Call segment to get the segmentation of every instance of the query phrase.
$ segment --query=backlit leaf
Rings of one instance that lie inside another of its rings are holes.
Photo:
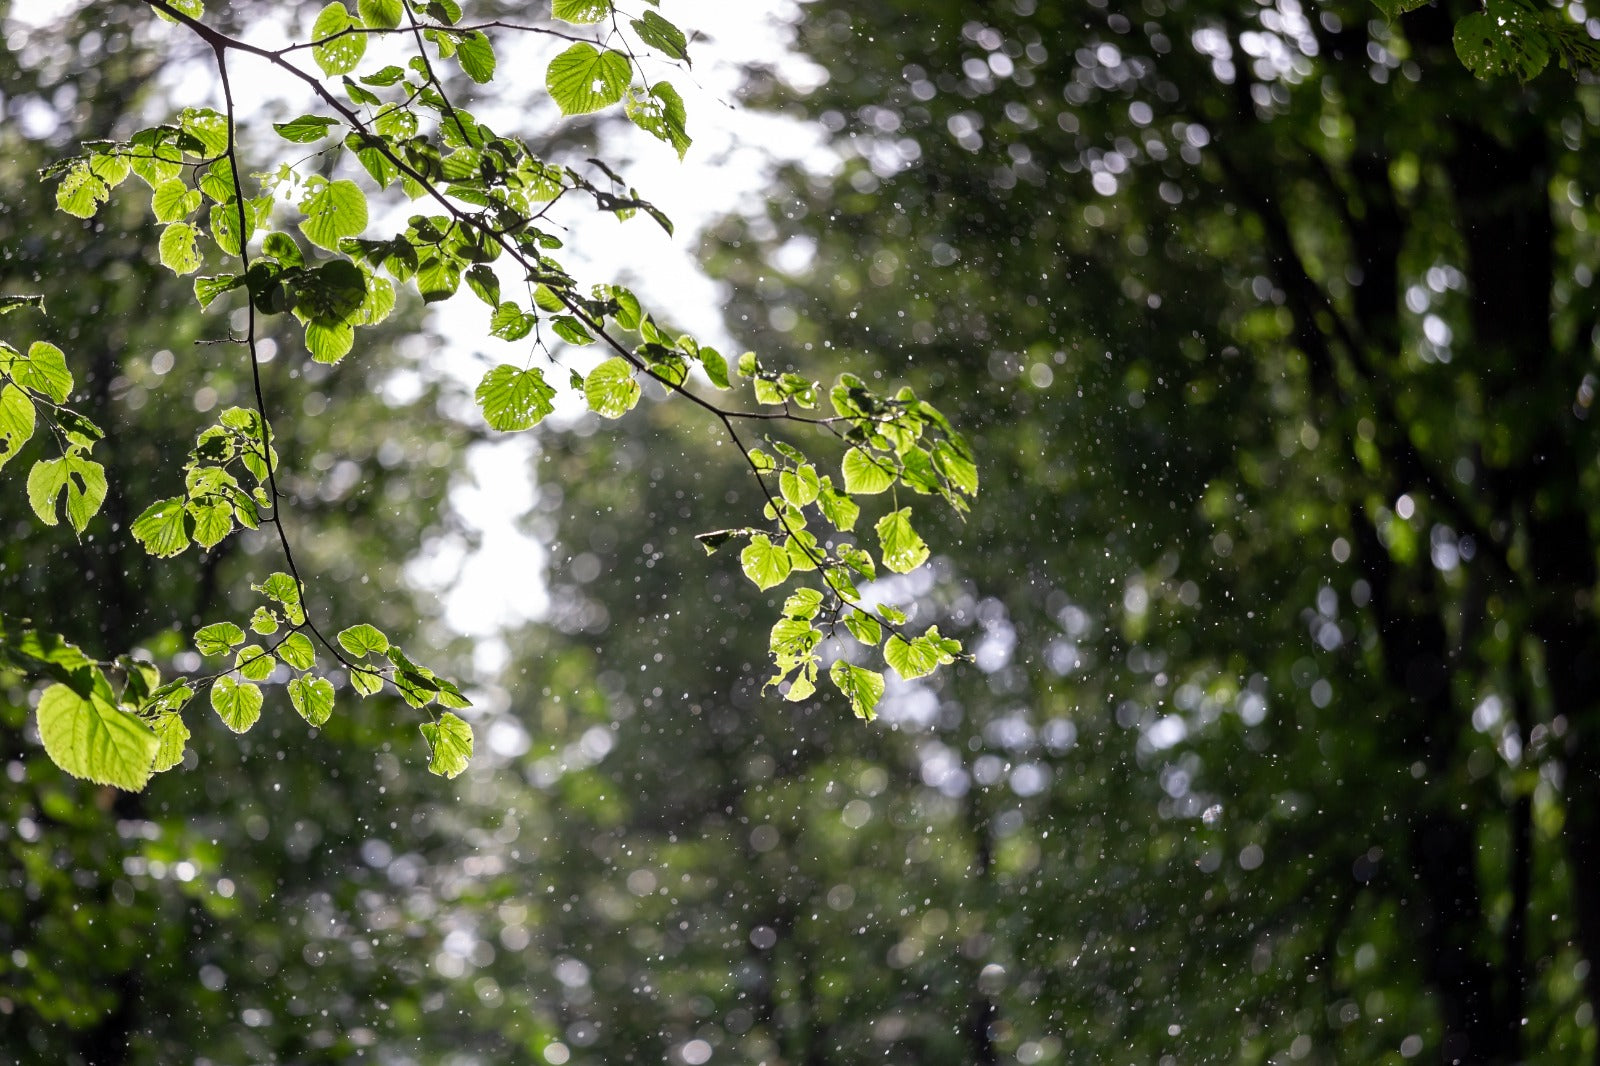
[[[909,573],[926,561],[929,555],[928,547],[910,524],[910,508],[903,508],[882,517],[875,526],[880,545],[880,557],[887,568],[897,573]]]
[[[337,250],[340,239],[359,235],[368,225],[368,207],[365,195],[353,181],[342,179],[323,183],[315,187],[300,203],[300,207],[307,217],[299,223],[299,228],[314,245],[330,250]]]
[[[141,719],[115,706],[97,684],[86,698],[62,683],[48,687],[39,700],[37,716],[39,734],[47,754],[62,770],[76,777],[130,791],[140,791],[149,780],[161,741]]]
[[[336,0],[322,9],[313,25],[312,39],[322,42],[312,48],[313,59],[327,76],[344,74],[355,69],[366,50],[367,38],[364,33],[343,33],[356,24],[343,4]]]
[[[48,525],[58,524],[58,508],[64,500],[65,513],[74,531],[81,535],[104,501],[107,491],[107,483],[103,466],[73,451],[62,458],[36,463],[30,473],[27,484],[30,505],[41,520]]]
[[[882,493],[892,486],[895,480],[895,474],[888,458],[874,457],[859,448],[851,448],[845,455],[842,465],[846,493],[850,495],[866,495]]]
[[[780,584],[787,579],[792,570],[791,558],[786,546],[774,544],[767,535],[756,535],[741,553],[741,565],[746,576],[760,588],[764,590]]]
[[[424,723],[420,729],[432,752],[428,770],[433,773],[448,778],[454,778],[467,768],[473,753],[473,732],[470,725],[452,713],[442,713],[437,723]]]
[[[370,624],[362,623],[341,631],[337,638],[340,645],[352,656],[361,657],[370,654],[381,654],[389,650],[390,643],[385,634]]]
[[[616,103],[622,98],[631,77],[631,66],[627,56],[609,49],[602,51],[584,41],[572,45],[551,62],[546,73],[547,88],[563,112],[568,115],[589,113]]]
[[[335,700],[335,693],[332,683],[326,679],[308,675],[291,680],[287,687],[291,702],[297,712],[312,726],[322,726],[331,716]]]
[[[148,554],[161,558],[171,557],[181,553],[190,545],[190,539],[186,526],[185,500],[181,497],[175,497],[158,501],[145,510],[132,524],[131,531]]]
[[[876,717],[876,708],[885,691],[885,681],[880,673],[850,664],[842,660],[835,660],[829,672],[830,679],[839,690],[848,699],[855,714],[859,718],[870,721]]]
[[[590,408],[603,417],[615,419],[625,414],[635,406],[641,395],[641,388],[633,376],[633,367],[621,357],[614,357],[601,363],[590,371],[584,382],[584,392]]]
[[[201,257],[197,245],[198,231],[190,223],[178,221],[167,225],[163,231],[158,244],[160,263],[180,276],[194,272],[201,264]]]
[[[263,698],[260,688],[255,684],[248,682],[239,683],[227,675],[214,681],[210,694],[211,705],[227,727],[235,733],[245,733],[258,721],[263,704]]]
[[[511,365],[501,365],[488,372],[477,387],[476,398],[490,427],[502,431],[516,431],[525,430],[537,424],[554,410],[552,401],[557,392],[546,383],[542,372],[537,368],[521,370]]]

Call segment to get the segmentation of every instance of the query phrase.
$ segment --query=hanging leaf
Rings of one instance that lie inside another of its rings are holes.
[[[881,673],[850,664],[842,660],[836,660],[830,669],[829,676],[833,683],[848,700],[856,717],[872,722],[876,715],[876,708],[885,691],[885,681]]]
[[[9,382],[0,387],[0,469],[16,455],[32,436],[36,426],[36,415],[33,402],[24,390]]]
[[[845,455],[842,465],[846,495],[870,495],[884,492],[894,484],[895,474],[887,458],[872,456],[860,448],[852,447]]]
[[[557,392],[546,383],[542,372],[537,368],[522,370],[510,365],[501,365],[489,371],[477,387],[476,398],[490,427],[502,431],[519,431],[531,428],[554,410],[552,401]]]
[[[793,568],[790,554],[784,546],[775,544],[766,535],[756,535],[741,553],[741,565],[746,576],[762,590],[778,585],[787,579]]]
[[[174,497],[151,504],[132,524],[131,529],[134,536],[149,554],[159,558],[166,558],[178,555],[190,545],[190,537],[186,527],[185,499],[181,497]]]
[[[491,42],[482,32],[474,30],[466,33],[458,39],[456,57],[463,71],[475,82],[482,84],[490,82],[493,78],[496,68],[496,58]]]
[[[583,25],[597,23],[611,12],[611,0],[552,0],[552,16],[571,23]]]
[[[432,753],[428,769],[433,773],[447,778],[454,778],[466,769],[472,756],[474,740],[471,726],[452,712],[442,713],[437,723],[424,723],[420,729]]]
[[[687,37],[681,29],[655,11],[645,11],[641,18],[632,20],[631,25],[642,42],[673,59],[688,62]]]
[[[167,225],[163,231],[158,244],[160,263],[180,276],[194,272],[201,266],[201,256],[197,247],[198,231],[190,223],[179,221]]]
[[[382,654],[389,650],[390,642],[384,633],[370,624],[361,623],[341,631],[337,637],[339,644],[352,656],[361,657],[371,654]]]
[[[614,357],[603,362],[590,371],[584,382],[584,392],[590,408],[603,417],[615,419],[625,414],[635,406],[641,395],[641,388],[633,376],[633,367],[621,357]]]
[[[330,718],[335,703],[335,693],[332,683],[326,679],[307,675],[290,681],[287,687],[291,702],[296,711],[312,726],[321,726]]]
[[[48,525],[58,524],[58,509],[64,493],[65,513],[75,533],[81,535],[104,501],[108,488],[103,466],[76,452],[70,452],[61,458],[36,463],[30,473],[27,484],[30,505],[41,521]]]
[[[165,772],[181,763],[191,734],[180,714],[168,712],[158,715],[151,724],[159,744],[151,769],[156,773]]]
[[[897,573],[910,573],[929,558],[929,549],[910,524],[910,508],[904,508],[886,515],[878,521],[875,528],[880,544],[880,556],[886,568]]]
[[[319,183],[298,205],[307,217],[298,226],[310,242],[322,248],[337,251],[340,239],[358,236],[368,225],[368,207],[366,199],[359,186],[347,179]]]
[[[221,622],[207,625],[194,633],[193,638],[196,649],[203,656],[217,656],[225,654],[233,647],[242,643],[245,639],[245,632],[233,622]]]
[[[547,88],[564,114],[573,115],[593,112],[621,101],[631,76],[631,66],[627,56],[609,49],[602,51],[587,43],[580,42],[574,44],[555,58],[548,67],[546,77]]]
[[[227,727],[235,733],[245,733],[258,721],[263,704],[263,698],[260,688],[255,684],[248,682],[236,682],[233,678],[225,676],[213,682],[210,695],[211,705]]]
[[[344,75],[355,69],[367,48],[367,37],[364,33],[347,31],[360,26],[359,22],[351,17],[344,4],[336,0],[322,9],[313,25],[312,39],[319,42],[312,49],[313,59],[327,76]]]
[[[663,81],[658,83],[646,94],[629,92],[625,110],[630,119],[644,131],[670,145],[682,160],[692,142],[686,131],[686,110],[680,95],[671,84]]]
[[[357,7],[358,16],[365,26],[382,29],[393,29],[399,26],[403,13],[402,0],[358,0]]]
[[[130,791],[140,791],[150,778],[161,741],[146,723],[112,703],[102,677],[86,698],[64,684],[53,684],[42,694],[37,709],[38,733],[48,755],[62,770],[76,777]]]
[[[304,115],[284,123],[274,123],[273,127],[282,138],[296,143],[310,143],[328,136],[332,128],[339,123],[338,119],[323,116]]]

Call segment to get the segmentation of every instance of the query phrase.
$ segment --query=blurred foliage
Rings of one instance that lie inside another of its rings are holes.
[[[768,365],[805,373],[840,357],[915,387],[976,437],[986,495],[935,535],[932,574],[888,577],[880,590],[965,642],[977,661],[934,679],[890,683],[879,722],[863,727],[842,701],[791,705],[759,696],[768,614],[780,603],[701,555],[690,535],[749,509],[755,488],[682,406],[646,402],[612,434],[587,425],[541,438],[529,532],[549,544],[550,619],[511,638],[509,666],[479,701],[480,758],[448,806],[408,760],[332,743],[316,771],[285,757],[287,731],[210,746],[237,774],[171,775],[129,812],[104,793],[64,783],[10,718],[0,1045],[24,1061],[546,1062],[945,1063],[1105,1061],[1563,1063],[1592,1060],[1600,920],[1593,446],[1596,86],[1547,75],[1525,86],[1478,83],[1453,56],[1453,11],[1428,7],[1383,22],[1363,4],[922,2],[813,0],[797,27],[799,45],[829,76],[809,94],[752,70],[750,100],[832,130],[838,170],[790,169],[768,209],[725,221],[706,242],[707,262],[732,285],[728,319]],[[461,440],[448,439],[435,485],[374,463],[316,513],[321,567],[352,566],[432,521]],[[297,419],[300,454],[366,454],[420,431],[365,378],[348,371],[307,387],[369,397],[335,424]],[[161,344],[220,394],[229,379],[171,339],[178,325],[112,319],[165,337],[105,356],[132,383]],[[0,591],[38,616],[68,593],[38,588],[37,547],[6,539]],[[155,391],[106,417],[179,438],[196,427]],[[384,600],[352,578],[339,591],[365,610],[427,619],[426,604]],[[192,572],[163,598],[189,613],[229,584]],[[376,708],[333,729],[402,730]],[[152,642],[169,620],[136,618],[122,632]]]

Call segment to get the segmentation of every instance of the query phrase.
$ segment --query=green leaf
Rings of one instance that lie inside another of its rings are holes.
[[[289,697],[294,708],[312,727],[321,726],[330,718],[335,700],[335,693],[332,683],[328,679],[308,675],[291,680],[287,686]]]
[[[1502,74],[1512,74],[1525,82],[1538,74],[1549,62],[1549,47],[1546,35],[1536,16],[1511,0],[1488,0],[1484,11],[1467,14],[1456,21],[1453,38],[1454,48],[1460,61],[1478,77],[1485,78]]]
[[[951,663],[961,649],[960,642],[942,637],[936,627],[930,627],[923,635],[908,642],[898,635],[891,635],[884,647],[885,660],[903,679],[910,680],[930,674],[940,665]]]
[[[934,448],[932,454],[933,465],[941,473],[959,490],[968,495],[974,495],[978,492],[979,483],[976,465],[969,456],[964,454],[947,441],[940,441]]]
[[[886,457],[873,457],[858,447],[853,447],[846,453],[842,465],[846,495],[870,495],[884,492],[894,484],[895,475]]]
[[[500,285],[499,280],[493,269],[485,264],[478,264],[466,269],[465,279],[471,291],[491,308],[498,309],[500,302]]]
[[[33,402],[24,390],[10,383],[0,386],[0,468],[4,467],[32,437],[36,424],[36,416]]]
[[[492,81],[496,68],[496,58],[491,42],[481,31],[469,31],[458,39],[456,57],[464,73],[475,82],[482,84]]]
[[[791,619],[809,620],[814,618],[819,611],[824,598],[822,592],[813,588],[806,587],[798,589],[788,597],[784,605],[783,612],[784,616]]]
[[[601,363],[590,371],[584,382],[584,394],[591,409],[605,418],[620,418],[635,406],[643,390],[634,379],[632,366],[621,357],[614,357]]]
[[[587,43],[580,42],[572,45],[551,62],[546,73],[547,88],[563,112],[569,115],[589,113],[616,103],[622,98],[631,77],[631,66],[627,56],[609,49],[602,51]]]
[[[878,521],[875,528],[880,544],[880,556],[885,567],[896,573],[909,573],[926,561],[930,550],[910,524],[910,508],[903,508],[886,515]]]
[[[240,683],[225,675],[214,682],[210,694],[210,701],[213,708],[229,729],[236,733],[245,733],[258,721],[264,700],[260,689],[256,684],[248,682]]]
[[[233,274],[196,277],[194,284],[194,292],[197,301],[204,310],[220,295],[244,284],[244,276]]]
[[[795,469],[782,471],[779,478],[780,492],[784,499],[794,507],[802,508],[816,501],[820,492],[820,480],[814,467],[808,463]]]
[[[860,514],[860,507],[847,495],[836,492],[832,486],[831,478],[823,477],[819,494],[819,505],[824,517],[840,531],[852,531]]]
[[[511,365],[500,365],[488,372],[477,387],[476,398],[490,427],[502,431],[519,431],[531,428],[554,410],[552,401],[557,393],[546,382],[539,368],[520,370]]]
[[[336,364],[354,348],[354,327],[344,322],[327,323],[319,321],[312,321],[306,325],[304,333],[306,348],[316,362],[327,364]]]
[[[428,769],[432,773],[448,778],[454,778],[467,768],[473,753],[473,732],[470,725],[453,713],[444,712],[436,723],[424,723],[420,729],[431,751],[431,757]]]
[[[180,714],[168,712],[158,716],[150,723],[159,743],[152,768],[155,773],[165,772],[180,764],[183,759],[190,732]]]
[[[199,190],[216,203],[227,203],[236,200],[240,193],[231,163],[227,158],[216,159],[209,165],[199,183]]]
[[[66,515],[75,532],[81,535],[104,501],[107,491],[107,483],[103,466],[76,452],[70,452],[60,459],[37,462],[30,473],[27,483],[30,506],[46,525],[56,525],[58,520],[57,507],[64,492]]]
[[[190,545],[190,537],[186,527],[185,499],[181,497],[175,497],[153,503],[132,523],[131,531],[147,553],[159,558],[169,558],[182,553]]]
[[[337,638],[340,645],[352,656],[361,657],[370,654],[383,654],[389,650],[390,643],[385,634],[370,624],[362,623],[341,631]]]
[[[53,684],[43,692],[37,708],[38,731],[47,754],[62,770],[76,777],[134,792],[141,790],[149,780],[161,741],[141,719],[116,707],[96,684],[87,699],[65,684]]]
[[[259,635],[270,635],[276,632],[280,626],[280,622],[275,612],[264,606],[257,606],[252,614],[249,625],[251,630]]]
[[[653,10],[647,12],[639,19],[632,20],[631,24],[641,41],[671,58],[688,62],[687,41],[685,34],[680,28]]]
[[[460,279],[460,265],[455,259],[430,256],[421,263],[418,270],[416,280],[417,287],[425,302],[437,302],[451,297],[458,290]]]
[[[245,632],[233,622],[220,622],[205,626],[195,632],[193,638],[196,649],[201,655],[210,657],[223,655],[245,640]]]
[[[698,356],[709,380],[718,389],[730,389],[729,371],[726,360],[717,349],[709,346],[701,346],[698,352]]]
[[[168,5],[175,10],[194,19],[198,19],[202,16],[204,0],[168,0]],[[164,21],[174,23],[178,21],[171,15],[159,9],[153,9],[155,14]]]
[[[37,294],[15,294],[0,296],[0,317],[17,310],[25,308],[34,308],[42,310],[44,306],[44,296]]]
[[[191,499],[186,505],[186,511],[193,521],[192,535],[195,542],[208,552],[234,531],[234,508],[230,499],[209,497],[201,499]]]
[[[158,244],[160,262],[179,276],[191,273],[198,269],[202,261],[197,245],[198,232],[192,224],[179,221],[168,224],[163,231]]]
[[[310,639],[301,633],[292,633],[283,640],[276,649],[279,657],[292,668],[303,671],[313,669],[316,663],[315,649]]]
[[[253,585],[251,589],[262,593],[282,606],[286,618],[291,625],[299,626],[305,622],[305,616],[301,601],[300,588],[293,576],[282,572],[274,572],[260,585]]]
[[[90,218],[97,212],[99,205],[109,199],[110,190],[108,185],[86,165],[80,162],[73,165],[68,171],[57,190],[57,204],[60,209],[79,218]]]
[[[788,578],[793,568],[790,554],[785,546],[775,544],[765,535],[756,535],[742,552],[740,558],[743,571],[750,580],[763,590],[779,585]]]
[[[337,251],[340,239],[358,236],[368,225],[368,207],[366,198],[357,184],[347,178],[318,184],[298,205],[307,217],[299,224],[299,228],[312,243],[322,248]]]
[[[360,19],[366,26],[379,29],[393,29],[399,26],[403,13],[402,0],[358,0],[357,11]]]
[[[682,160],[692,142],[686,131],[686,110],[680,95],[670,83],[661,80],[646,94],[629,92],[625,108],[626,115],[641,129],[671,146]]]
[[[492,335],[508,341],[519,340],[528,334],[537,320],[534,315],[525,312],[513,302],[501,302],[490,317],[490,331]]]
[[[313,59],[327,76],[344,74],[355,69],[366,50],[367,40],[365,33],[347,33],[337,36],[355,24],[344,5],[336,0],[322,9],[312,28],[312,40],[326,42],[314,45],[312,49]]]
[[[362,697],[373,695],[382,690],[383,684],[383,678],[381,674],[369,669],[354,669],[348,672],[352,686]]]
[[[333,127],[339,124],[339,120],[334,118],[306,114],[284,123],[274,123],[273,127],[281,137],[295,143],[309,143],[327,137]]]
[[[562,339],[569,343],[582,346],[594,343],[594,338],[588,331],[580,319],[572,315],[557,315],[550,320],[553,331]]]
[[[612,6],[609,0],[553,0],[551,13],[554,18],[581,25],[597,23],[609,14]]]
[[[844,618],[847,629],[861,643],[876,648],[882,637],[881,626],[875,618],[861,610],[851,610]]]
[[[876,717],[876,708],[885,691],[885,681],[881,673],[850,664],[842,660],[836,660],[830,669],[829,676],[833,683],[849,701],[853,711],[858,718],[871,721]]]
[[[251,644],[240,648],[236,656],[234,668],[247,680],[260,682],[268,679],[276,665],[276,658],[259,645]]]
[[[189,188],[182,180],[172,179],[159,183],[152,192],[152,209],[158,222],[166,223],[180,220],[200,207],[202,199],[200,191]]]
[[[41,341],[31,344],[26,357],[0,345],[0,360],[10,356],[9,365],[0,365],[12,378],[15,384],[44,396],[57,404],[66,403],[74,385],[74,379],[67,367],[64,355],[60,349],[50,343]]]

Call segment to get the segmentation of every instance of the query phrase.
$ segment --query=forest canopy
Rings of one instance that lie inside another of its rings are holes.
[[[823,132],[833,154],[778,168],[762,206],[741,205],[699,238],[704,267],[726,287],[727,353],[686,333],[623,279],[586,277],[577,246],[589,215],[671,229],[626,138],[692,154],[702,115],[684,103],[720,28],[648,2],[281,4],[111,0],[41,19],[0,3],[9,201],[0,215],[0,692],[6,784],[0,791],[0,1047],[20,1062],[870,1063],[1112,1061],[1573,1063],[1599,1056],[1600,842],[1595,384],[1597,21],[1575,3],[1299,4],[1296,0],[810,1],[787,13],[804,68],[749,65],[741,104]],[[485,658],[410,575],[427,546],[471,540],[457,502],[474,447],[522,432],[549,607]],[[467,389],[430,370],[450,343],[428,313],[447,301],[475,307],[479,371]]]

